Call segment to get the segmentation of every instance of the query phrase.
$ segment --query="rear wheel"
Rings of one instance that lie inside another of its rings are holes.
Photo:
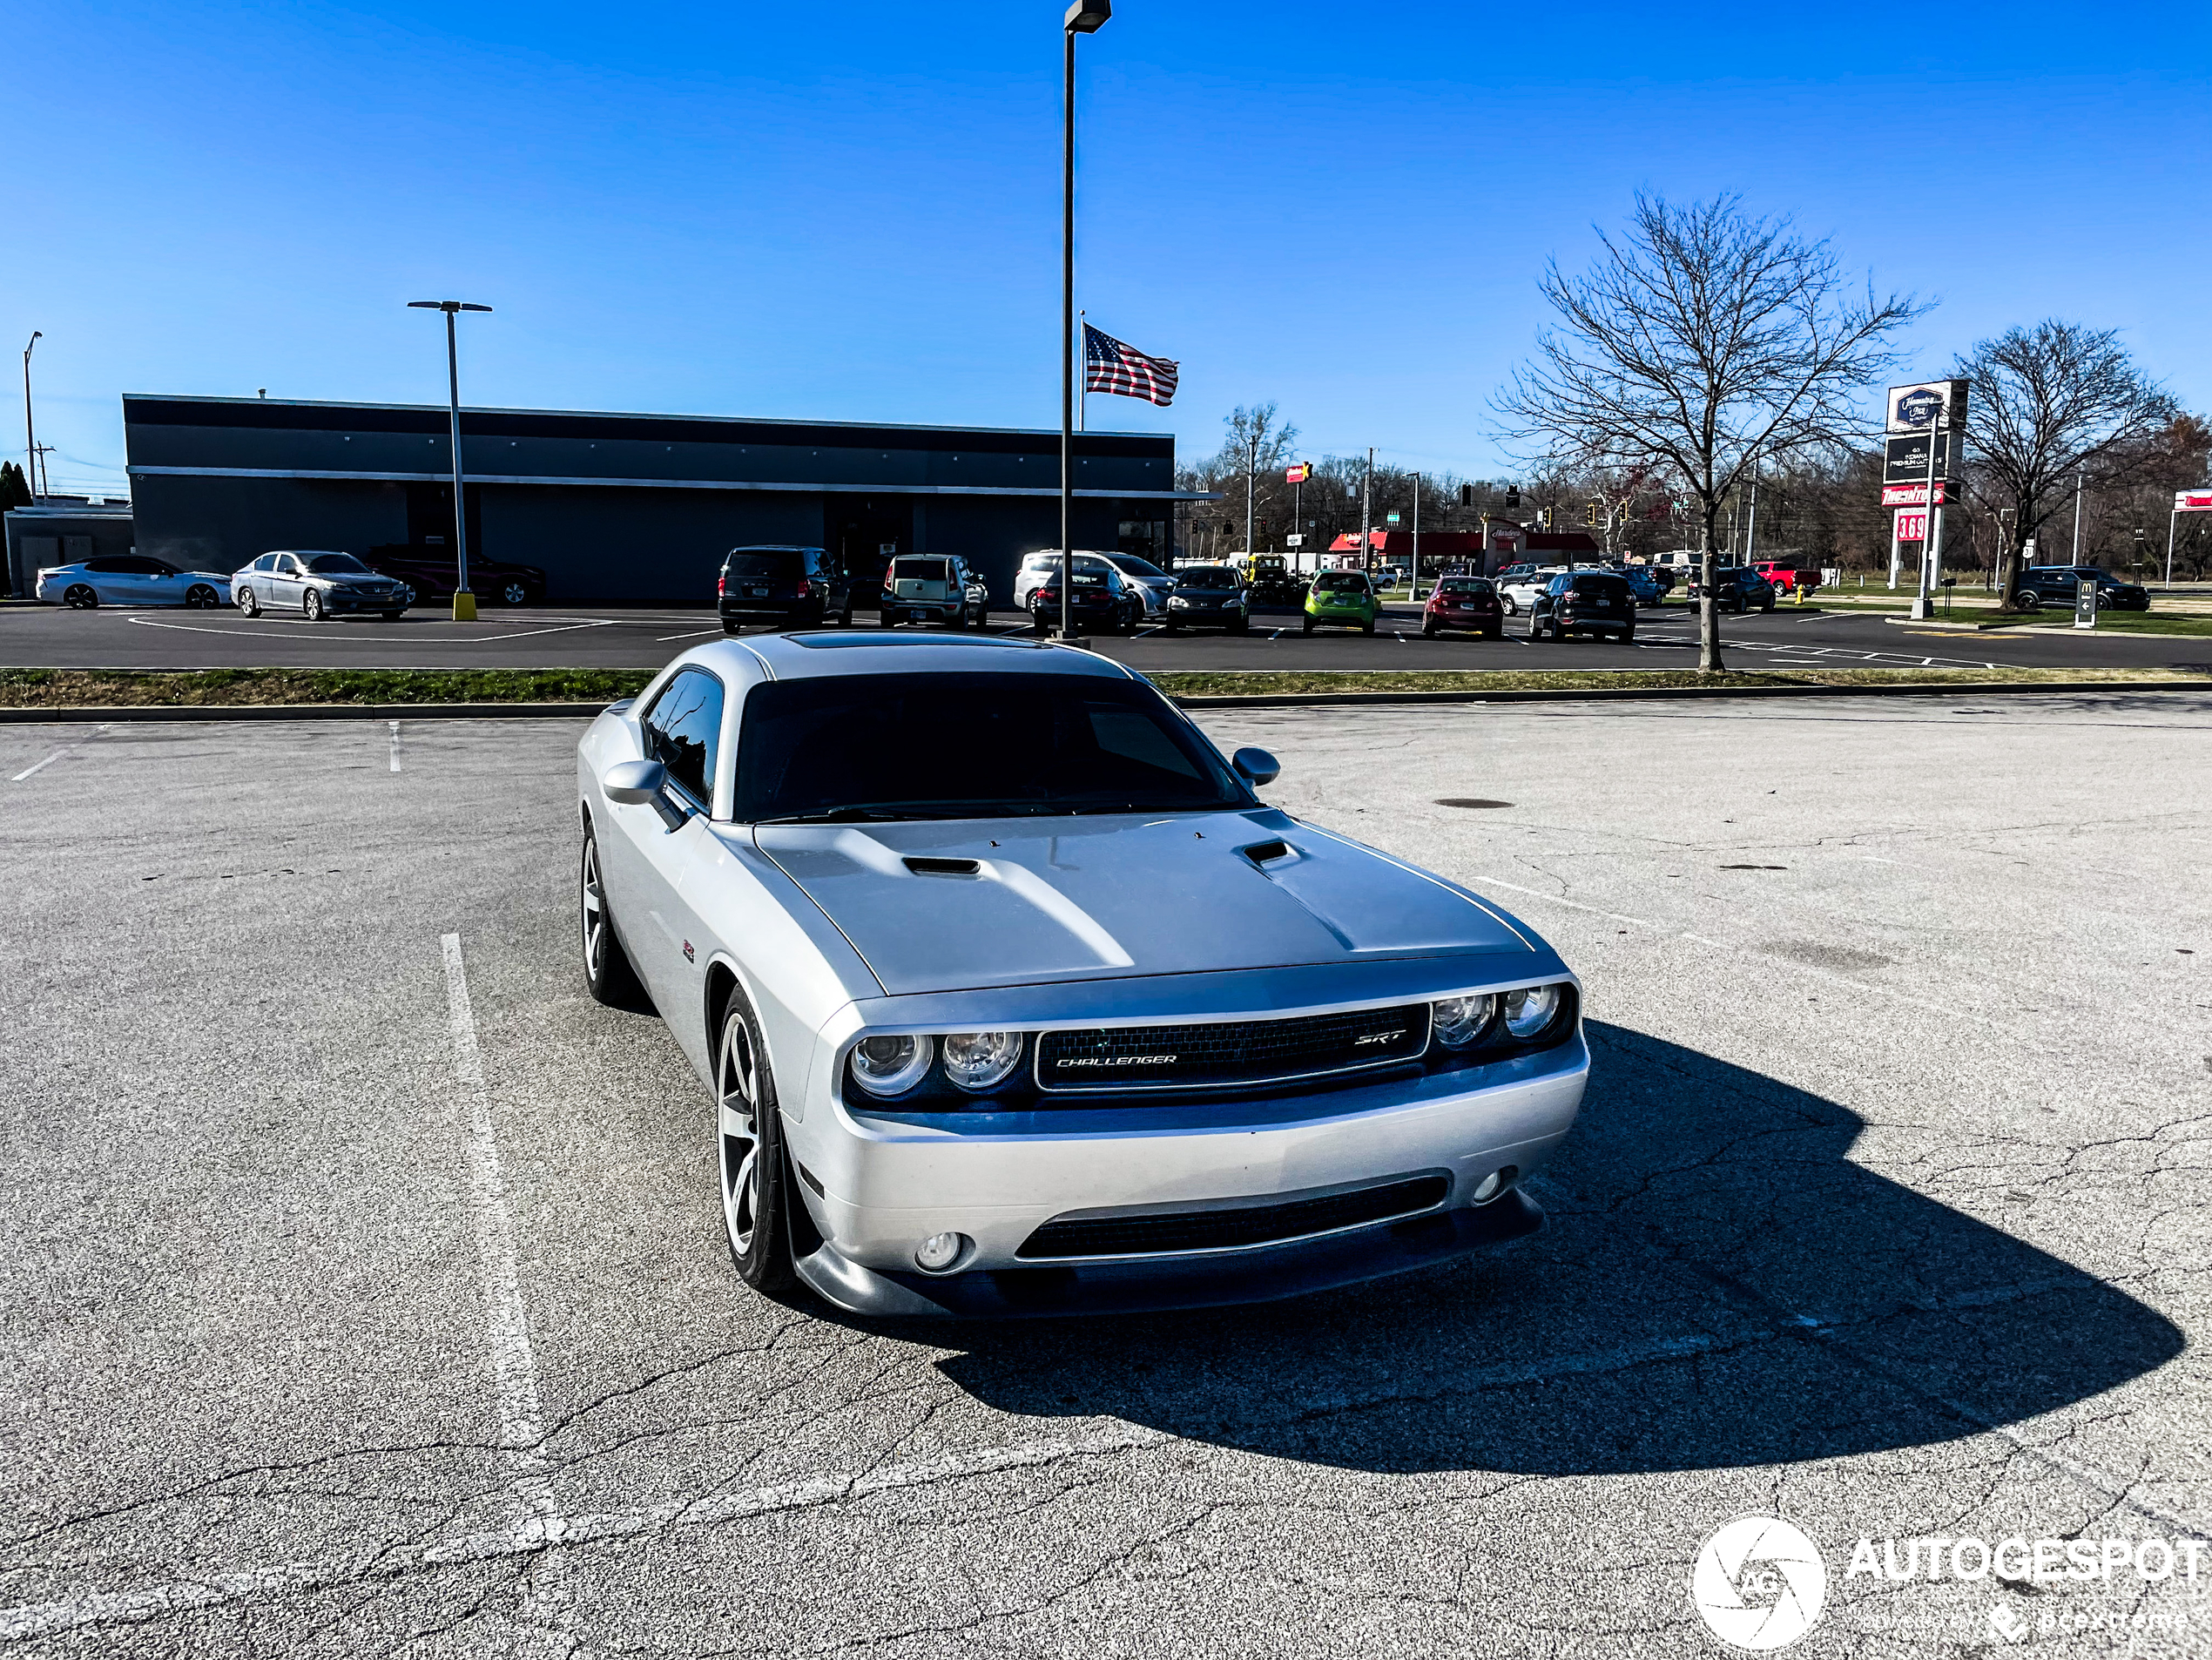
[[[964,631],[968,625],[967,608],[964,604],[948,614],[945,625],[949,631]]]
[[[732,989],[716,1053],[715,1068],[719,1185],[727,1244],[738,1274],[753,1288],[770,1294],[788,1289],[793,1279],[789,1234],[784,1211],[788,1197],[784,1181],[785,1156],[772,1073],[741,989]]]
[[[879,612],[878,626],[884,629],[890,629],[895,626],[894,614],[892,611],[886,609]]]
[[[1310,616],[1303,619],[1303,632],[1309,637],[1315,631],[1315,622]]]
[[[521,606],[528,603],[530,596],[527,586],[519,580],[509,579],[497,588],[497,597],[503,604],[512,607]]]
[[[1374,634],[1376,624],[1372,619],[1369,619],[1362,624],[1362,634],[1371,637]]]
[[[1421,631],[1424,638],[1432,639],[1436,638],[1438,629],[1434,624],[1425,622]]]
[[[731,618],[725,617],[719,619],[722,631],[726,636],[734,636],[740,631],[740,624]]]
[[[627,1006],[638,995],[639,984],[614,928],[605,895],[595,832],[587,825],[583,835],[579,872],[580,940],[587,989],[597,1002],[611,1006]]]
[[[96,591],[87,584],[78,584],[70,587],[64,594],[64,604],[71,608],[85,610],[96,609],[99,603]]]

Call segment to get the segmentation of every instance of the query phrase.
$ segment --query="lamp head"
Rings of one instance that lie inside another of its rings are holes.
[[[478,313],[489,313],[493,308],[488,306],[456,300],[422,300],[408,302],[408,307],[438,310],[448,314],[465,312]]]
[[[1064,28],[1070,32],[1091,33],[1096,31],[1110,17],[1110,0],[1075,0],[1065,15]]]

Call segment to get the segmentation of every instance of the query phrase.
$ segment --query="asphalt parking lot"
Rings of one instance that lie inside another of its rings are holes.
[[[751,1295],[723,1255],[704,1092],[652,1015],[603,1009],[582,990],[572,936],[573,722],[371,722],[0,728],[11,881],[4,921],[7,1366],[0,1390],[0,1649],[43,1655],[1666,1656],[1717,1652],[1684,1587],[1702,1539],[1745,1512],[1789,1516],[1824,1551],[1826,1609],[1793,1655],[1986,1654],[2000,1610],[2039,1656],[2212,1652],[2212,1577],[1928,1584],[1844,1573],[1860,1536],[2207,1538],[2212,1518],[2207,1368],[2194,1334],[2212,1318],[2212,883],[2189,847],[2212,813],[2212,697],[2154,694],[2036,700],[1220,711],[1205,722],[1224,748],[1259,742],[1285,764],[1271,800],[1467,881],[1545,933],[1586,979],[1595,1064],[1581,1123],[1537,1191],[1552,1225],[1501,1256],[1255,1311],[1008,1327],[869,1328]]]
[[[487,610],[476,623],[455,624],[433,609],[411,612],[401,620],[246,617],[234,612],[111,608],[80,613],[57,607],[0,607],[0,666],[165,669],[212,667],[653,667],[722,631],[712,611]],[[1530,642],[1518,620],[1501,642],[1464,636],[1423,639],[1416,609],[1393,608],[1372,638],[1341,630],[1305,637],[1296,613],[1263,614],[1243,638],[1216,632],[1170,636],[1153,626],[1131,636],[1095,638],[1092,647],[1142,670],[1647,669],[1696,666],[1695,619],[1684,605],[1642,612],[1636,642]],[[1723,636],[1737,667],[2175,667],[2212,672],[2212,643],[2200,638],[2107,635],[1949,633],[1890,625],[1876,616],[1781,608],[1772,614],[1724,617]],[[991,617],[991,631],[1020,637],[1033,631],[1025,615],[1002,611]]]

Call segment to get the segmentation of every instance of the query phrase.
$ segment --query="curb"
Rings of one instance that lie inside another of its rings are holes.
[[[1973,695],[1976,698],[2009,693],[2212,692],[2212,678],[2158,681],[1974,682],[1824,685],[1613,687],[1184,696],[1170,696],[1170,701],[1185,709],[1393,705],[1645,701],[1731,698]],[[583,719],[596,716],[610,705],[596,702],[359,705],[239,705],[0,707],[0,725],[436,719]]]
[[[0,707],[0,725],[57,723],[439,719],[550,719],[594,717],[609,706],[604,701],[543,703],[436,703],[381,705],[223,705],[18,707]]]
[[[1480,704],[1826,697],[1970,695],[1977,698],[2008,693],[2067,693],[2157,691],[2183,692],[2212,691],[2212,679],[2155,681],[1980,682],[1723,687],[1690,686],[1337,693],[1171,696],[1170,699],[1182,708],[1284,707],[1390,704]]]

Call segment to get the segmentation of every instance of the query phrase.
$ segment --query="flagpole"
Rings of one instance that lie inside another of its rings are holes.
[[[1082,377],[1078,382],[1078,431],[1087,431],[1088,359],[1087,339],[1087,310],[1078,310],[1077,347],[1082,360],[1078,372]]]

